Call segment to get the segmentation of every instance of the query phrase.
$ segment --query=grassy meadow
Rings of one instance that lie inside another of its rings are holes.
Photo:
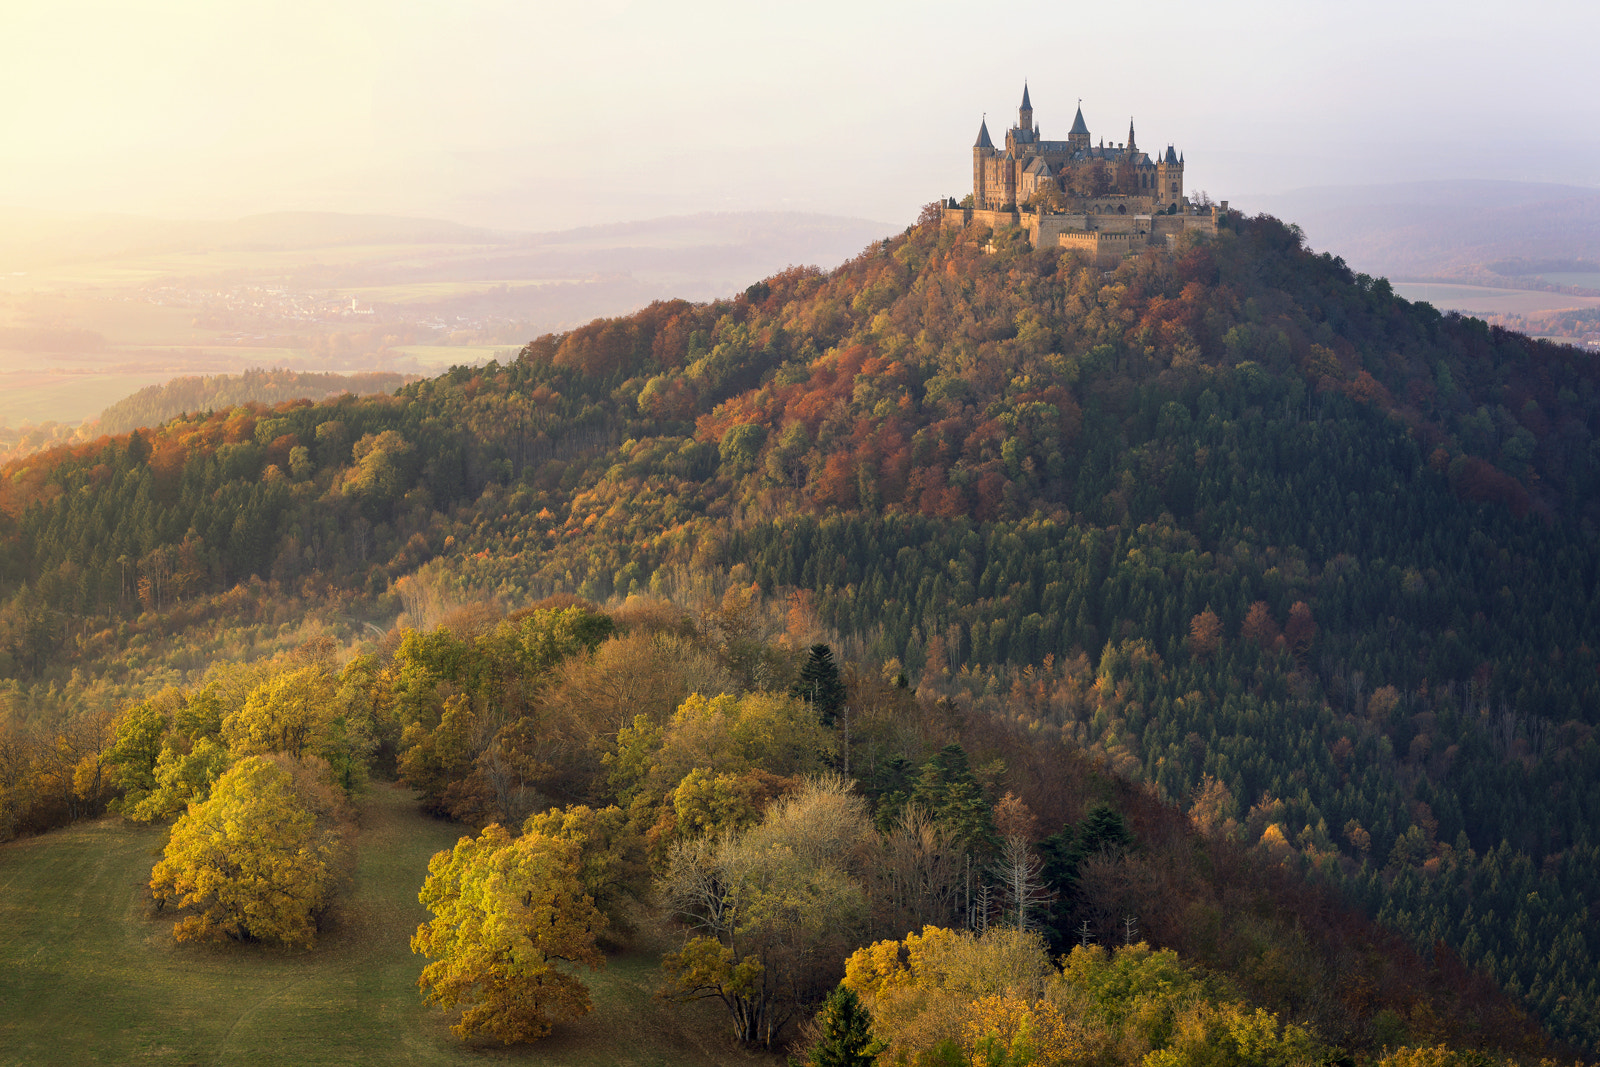
[[[424,960],[409,952],[409,936],[426,914],[415,898],[431,854],[454,843],[462,827],[418,815],[409,791],[377,783],[362,801],[354,880],[316,949],[295,951],[252,945],[176,943],[171,936],[172,917],[152,914],[145,889],[150,870],[165,842],[166,831],[107,819],[0,846],[0,1064],[449,1064],[511,1061],[559,1065],[771,1064],[777,1061],[734,1047],[719,1005],[672,1006],[655,1000],[658,953],[642,951],[615,956],[605,970],[586,977],[596,1010],[530,1046],[463,1045],[449,1033],[446,1014],[423,1005],[414,983]]]

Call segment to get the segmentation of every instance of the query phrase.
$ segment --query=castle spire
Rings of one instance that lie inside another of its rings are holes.
[[[1019,111],[1019,127],[1024,130],[1033,130],[1032,117],[1033,111],[1026,81],[1025,82],[1024,92]]]
[[[1068,136],[1068,141],[1074,151],[1081,151],[1086,153],[1091,150],[1091,141],[1088,128],[1083,117],[1080,98],[1074,121]]]
[[[985,116],[981,123],[977,140],[974,147],[981,149],[993,149],[994,146],[987,129]]]
[[[1032,111],[1027,82],[1025,82],[1024,92],[1020,108],[1024,110]]]
[[[1134,127],[1134,123],[1132,117],[1130,117],[1130,123],[1127,147],[1131,154],[1136,149]]]

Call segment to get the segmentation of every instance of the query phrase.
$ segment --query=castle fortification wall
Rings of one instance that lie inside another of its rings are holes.
[[[1171,249],[1185,232],[1215,235],[1220,212],[1227,209],[1225,204],[1207,210],[1191,209],[1172,215],[1104,215],[1088,213],[1043,214],[1032,211],[999,211],[946,207],[942,209],[941,224],[943,228],[956,229],[971,225],[981,225],[993,229],[1011,226],[1022,226],[1034,248],[1064,247],[1082,251],[1100,265],[1109,269],[1126,257],[1139,254],[1150,248]]]

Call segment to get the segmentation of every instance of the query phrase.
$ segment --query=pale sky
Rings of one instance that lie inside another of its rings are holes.
[[[1025,76],[1044,135],[1064,138],[1078,97],[1095,139],[1124,140],[1130,114],[1147,151],[1173,142],[1186,153],[1188,186],[1248,205],[1248,195],[1319,184],[1489,177],[1600,186],[1600,6],[1591,1],[1148,0],[1144,4],[826,0],[778,4],[755,2],[409,0],[0,0],[0,206],[212,218],[282,210],[336,210],[431,216],[499,228],[542,229],[706,211],[806,210],[910,222],[923,202],[970,191],[970,147],[985,111],[996,141],[1014,120]]]

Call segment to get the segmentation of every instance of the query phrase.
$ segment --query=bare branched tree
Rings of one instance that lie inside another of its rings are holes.
[[[880,936],[901,937],[926,925],[951,926],[959,922],[967,855],[947,829],[932,820],[922,806],[909,803],[881,842],[879,860],[871,869],[874,924]]]
[[[991,869],[997,879],[1000,898],[1000,920],[1006,925],[1025,931],[1036,929],[1052,896],[1042,876],[1043,861],[1029,849],[1026,841],[1022,836],[1014,835],[1005,839],[998,859]]]

